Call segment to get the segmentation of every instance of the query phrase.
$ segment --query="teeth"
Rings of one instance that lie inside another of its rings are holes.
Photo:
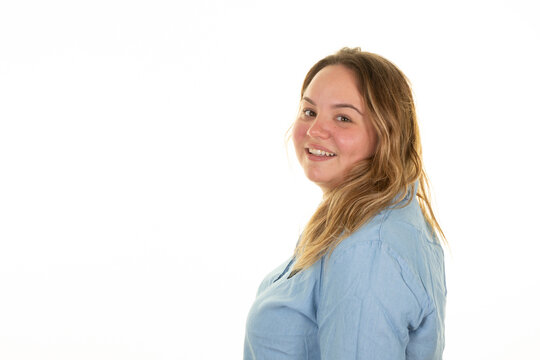
[[[311,154],[319,156],[327,156],[331,157],[336,155],[333,153],[326,152],[318,149],[314,149],[310,148],[309,147],[308,152]]]

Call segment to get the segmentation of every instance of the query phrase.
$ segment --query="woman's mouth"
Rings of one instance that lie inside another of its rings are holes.
[[[322,157],[333,157],[337,155],[334,153],[328,152],[321,150],[312,148],[308,148],[306,149],[309,154]]]

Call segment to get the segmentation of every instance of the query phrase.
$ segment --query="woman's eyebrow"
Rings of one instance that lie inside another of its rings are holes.
[[[363,116],[363,113],[356,107],[351,104],[345,103],[338,103],[340,104],[335,104],[331,107],[336,108],[350,108],[354,110]],[[304,95],[302,99],[311,104],[315,106],[316,105],[314,101],[308,97]]]
[[[343,104],[336,104],[332,106],[335,108],[350,108],[354,110],[359,113],[359,114],[363,116],[363,114],[359,109],[354,106],[350,104],[345,103]]]
[[[303,98],[302,99],[308,102],[313,105],[316,105],[315,102],[308,97],[307,96],[303,96]]]

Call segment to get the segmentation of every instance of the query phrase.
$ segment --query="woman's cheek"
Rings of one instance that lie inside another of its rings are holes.
[[[298,120],[297,119],[293,127],[293,142],[295,146],[295,148],[298,148],[298,146],[303,146],[302,143],[305,136],[307,129],[307,125],[303,124]]]

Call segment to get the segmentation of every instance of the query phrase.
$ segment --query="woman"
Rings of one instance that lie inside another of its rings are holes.
[[[244,359],[321,359],[325,360],[370,359],[441,359],[444,346],[444,319],[446,292],[443,251],[436,233],[445,238],[430,206],[426,175],[422,168],[421,147],[412,94],[407,79],[397,67],[382,57],[356,49],[345,48],[317,62],[308,73],[302,87],[299,113],[293,127],[292,136],[298,159],[307,177],[323,190],[323,199],[302,233],[293,257],[268,275],[262,283],[247,320]]]

